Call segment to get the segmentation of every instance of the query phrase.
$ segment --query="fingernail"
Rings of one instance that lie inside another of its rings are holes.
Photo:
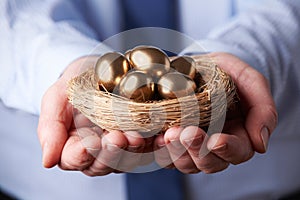
[[[81,140],[81,142],[82,146],[86,149],[89,154],[95,157],[97,156],[101,148],[101,145],[96,143],[95,138],[90,136],[88,137],[86,137]]]
[[[128,146],[127,149],[127,151],[135,153],[140,151],[143,147],[141,146]]]
[[[84,148],[91,149],[96,149],[95,146],[96,145],[95,142],[95,138],[90,136],[89,136],[87,137],[86,137],[81,140],[81,144],[82,144]]]
[[[94,132],[96,132],[98,136],[101,136],[103,133],[103,129],[97,126],[95,126],[92,128]]]
[[[159,143],[156,145],[160,148],[163,148],[167,145],[164,143]]]
[[[57,164],[53,159],[53,158],[54,157],[49,155],[51,150],[50,145],[49,147],[49,143],[46,142],[43,147],[43,151],[42,162],[44,167],[46,168],[50,168]]]
[[[201,136],[194,138],[190,140],[184,140],[185,145],[189,148],[196,149],[200,148],[203,142],[203,137],[201,134]]]
[[[48,162],[46,158],[48,157],[48,143],[46,142],[43,146],[42,150],[43,154],[42,155],[42,162],[44,167],[48,168],[49,166],[48,167]]]
[[[227,149],[227,144],[225,143],[220,145],[219,145],[212,148],[211,150],[214,151],[223,151]]]
[[[116,145],[112,144],[106,144],[105,147],[108,151],[116,153],[121,151],[121,148]]]
[[[167,148],[165,143],[157,143],[154,147],[154,151],[158,151],[157,150],[162,153],[163,152],[167,151]]]
[[[267,150],[268,146],[269,136],[269,132],[268,128],[264,126],[261,130],[261,136],[264,146],[265,151]]]
[[[179,140],[170,140],[170,143],[173,147],[177,149],[181,149],[182,147],[182,145]]]

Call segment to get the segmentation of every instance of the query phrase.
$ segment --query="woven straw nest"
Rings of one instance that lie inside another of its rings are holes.
[[[230,77],[219,68],[209,58],[202,56],[194,57],[197,65],[197,69],[201,74],[205,82],[194,95],[183,97],[176,99],[142,102],[135,102],[126,98],[104,91],[100,91],[94,77],[94,70],[90,69],[69,81],[68,94],[70,103],[90,120],[95,124],[107,130],[138,131],[142,133],[156,132],[157,133],[165,130],[173,126],[184,126],[195,125],[204,128],[218,121],[221,116],[229,109],[234,107],[236,100],[237,102],[236,88]]]

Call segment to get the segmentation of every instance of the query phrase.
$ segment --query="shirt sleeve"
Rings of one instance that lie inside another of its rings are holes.
[[[77,8],[83,7],[81,1],[59,0],[49,0],[45,1],[35,0],[2,0],[0,3],[0,49],[0,64],[1,68],[0,77],[0,98],[6,106],[23,110],[35,114],[39,114],[41,99],[47,88],[55,82],[68,64],[79,57],[89,54],[98,43],[96,34],[87,24],[84,17],[80,13]]]
[[[277,103],[292,102],[297,100],[295,93],[300,92],[299,88],[300,84],[299,56],[300,50],[300,12],[300,1],[288,0],[280,0],[276,1],[268,1],[263,4],[258,4],[257,8],[238,14],[231,23],[212,31],[209,35],[207,39],[198,42],[185,50],[185,52],[193,51],[193,46],[195,47],[200,44],[207,52],[225,52],[232,53],[246,62],[259,71],[270,81],[271,89]],[[293,94],[293,98],[287,99]]]

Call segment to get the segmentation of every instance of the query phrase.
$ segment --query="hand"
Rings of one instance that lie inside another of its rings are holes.
[[[80,74],[82,70],[91,67],[95,64],[97,57],[85,57],[75,61],[71,64],[67,68],[57,82],[48,89],[43,98],[38,128],[38,134],[43,152],[43,165],[48,168],[52,167],[58,164],[63,170],[78,170],[90,176],[110,174],[112,172],[127,171],[139,165],[141,161],[142,152],[148,149],[150,144],[146,145],[145,140],[136,132],[128,132],[114,131],[108,132],[96,126],[81,114],[74,109],[68,101],[66,93],[67,85],[68,80],[75,76]]]
[[[270,135],[275,128],[277,123],[277,114],[268,83],[264,76],[236,57],[232,55],[224,53],[214,53],[208,55],[226,72],[231,76],[237,87],[239,95],[241,99],[241,113],[235,113],[227,119],[222,133],[218,133],[208,136],[202,129],[195,127],[188,127],[184,129],[177,127],[170,128],[165,134],[157,137],[154,144],[156,149],[161,149],[155,153],[155,160],[162,166],[175,167],[184,173],[196,173],[202,171],[206,173],[211,173],[220,171],[226,169],[229,164],[238,164],[247,161],[253,156],[255,151],[261,153],[266,152]]]

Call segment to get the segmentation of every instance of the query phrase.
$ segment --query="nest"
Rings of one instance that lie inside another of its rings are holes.
[[[68,95],[70,103],[91,121],[102,128],[108,130],[137,131],[141,133],[158,133],[167,129],[173,126],[182,126],[184,127],[192,125],[204,128],[217,122],[224,114],[229,109],[233,108],[237,99],[236,88],[231,78],[224,72],[216,66],[216,64],[206,57],[202,56],[194,57],[197,65],[197,68],[205,82],[198,90],[195,94],[188,96],[175,99],[151,101],[145,102],[138,102],[104,91],[99,90],[99,87],[94,78],[94,69],[90,69],[78,76],[70,80],[68,88]]]

